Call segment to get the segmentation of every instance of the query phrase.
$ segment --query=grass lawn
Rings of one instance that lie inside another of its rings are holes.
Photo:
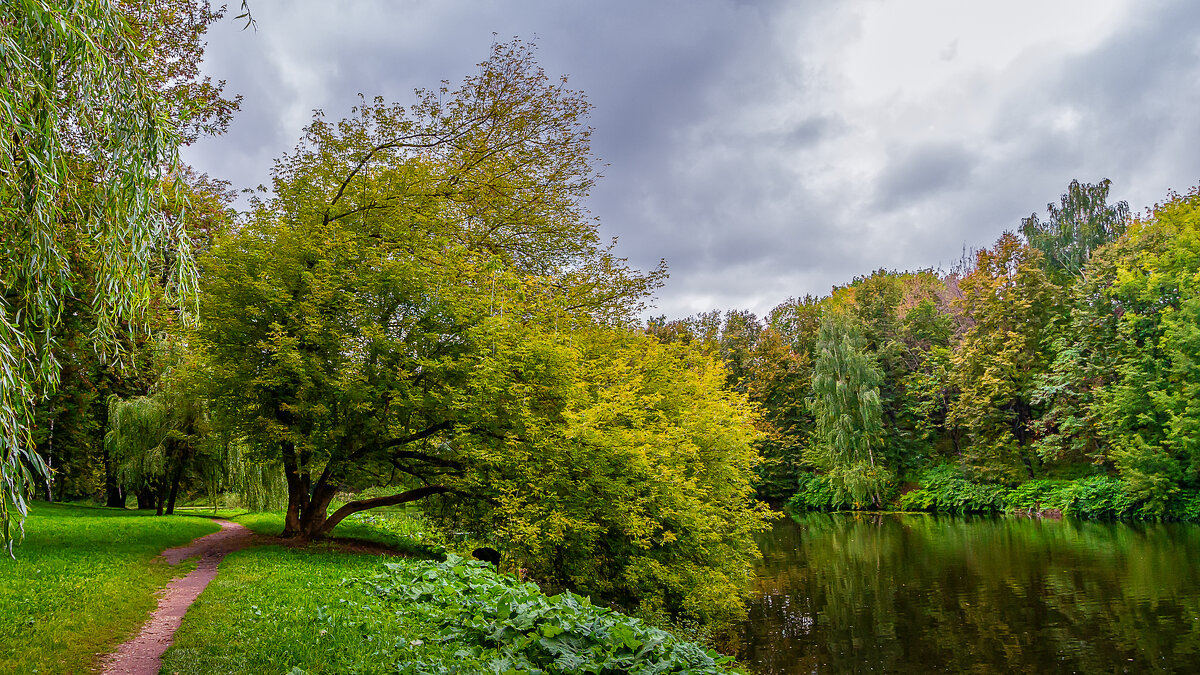
[[[155,593],[171,579],[195,567],[193,562],[174,567],[154,558],[163,550],[218,530],[218,525],[206,519],[183,516],[155,517],[151,513],[55,504],[35,503],[25,524],[26,537],[14,549],[16,560],[0,556],[0,673],[78,673],[91,671],[100,655],[111,651],[136,632],[156,605]]]

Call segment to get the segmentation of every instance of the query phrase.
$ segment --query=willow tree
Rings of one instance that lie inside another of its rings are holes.
[[[826,473],[839,501],[849,496],[857,505],[882,505],[884,488],[891,482],[892,472],[882,462],[883,426],[879,391],[882,375],[852,317],[836,308],[829,308],[821,318],[812,377],[813,394],[809,404],[815,419],[815,431],[811,445],[805,452],[805,460]]]
[[[109,430],[105,438],[107,449],[116,462],[118,478],[121,483],[139,494],[139,507],[148,506],[144,501],[146,493],[159,515],[172,514],[185,473],[195,458],[206,424],[202,402],[195,397],[179,395],[176,391],[164,390],[151,395],[124,400],[114,398],[110,403]]]
[[[54,351],[64,300],[82,284],[71,264],[70,244],[85,247],[95,266],[92,301],[95,320],[93,345],[101,352],[112,352],[118,327],[138,324],[140,311],[151,294],[150,262],[155,247],[171,241],[181,253],[174,261],[172,274],[185,288],[192,270],[184,234],[158,216],[165,177],[175,164],[180,135],[166,95],[148,66],[154,56],[149,42],[141,41],[122,4],[106,1],[67,4],[48,0],[14,0],[0,4],[0,201],[0,518],[4,523],[3,539],[11,541],[9,521],[26,513],[25,492],[33,479],[48,472],[32,445],[31,430],[34,400],[55,388],[60,374]]]

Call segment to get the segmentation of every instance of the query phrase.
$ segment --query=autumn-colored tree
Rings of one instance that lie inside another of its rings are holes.
[[[459,397],[506,330],[529,323],[565,333],[580,325],[627,323],[662,273],[636,274],[599,244],[594,225],[580,205],[594,178],[584,98],[545,76],[524,44],[496,45],[491,58],[456,91],[422,92],[411,110],[378,102],[360,105],[354,117],[333,125],[317,116],[297,152],[278,163],[273,200],[261,205],[249,225],[217,246],[207,260],[199,345],[209,357],[218,412],[284,465],[290,495],[284,534],[317,538],[356,510],[421,498],[451,489],[436,478],[458,466],[458,460],[441,456],[449,440],[463,433],[505,434],[499,412],[462,406]],[[414,482],[411,490],[383,501],[352,502],[330,515],[328,505],[341,486],[389,479],[395,474]]]
[[[192,342],[206,362],[215,418],[244,434],[258,459],[282,464],[289,487],[284,536],[321,538],[349,514],[414,500],[458,529],[493,537],[509,559],[552,583],[593,591],[607,600],[712,621],[736,618],[763,513],[751,500],[757,431],[746,398],[723,390],[728,373],[698,346],[663,344],[632,329],[633,318],[662,272],[634,272],[602,246],[580,203],[593,177],[582,96],[543,76],[527,46],[496,45],[491,58],[457,90],[420,96],[415,109],[365,103],[354,118],[332,125],[317,117],[299,149],[277,165],[274,196],[203,258],[202,322]],[[335,493],[382,487],[384,494],[331,506]]]
[[[757,462],[755,416],[745,396],[726,388],[727,372],[718,360],[697,345],[667,344],[630,331],[600,327],[578,329],[568,336],[528,327],[496,335],[495,352],[480,360],[464,389],[463,407],[481,411],[472,417],[475,430],[457,434],[452,442],[460,469],[441,478],[472,499],[445,492],[435,510],[455,528],[487,537],[510,560],[552,587],[577,589],[625,606],[717,624],[741,618],[744,592],[757,552],[752,535],[763,527],[765,508],[754,503],[751,479]]]
[[[1040,252],[1022,243],[1015,235],[1006,232],[992,248],[978,252],[975,270],[960,283],[962,308],[971,325],[954,355],[954,380],[960,393],[949,409],[949,421],[962,427],[968,435],[968,444],[963,450],[962,461],[980,479],[1017,483],[1034,475],[1037,457],[1032,447],[1033,399],[1038,376],[1047,370],[1053,355],[1050,344],[1052,323],[1059,314],[1058,290],[1042,268]]]
[[[816,298],[809,296],[799,299],[791,299],[773,309],[755,343],[745,387],[751,401],[759,406],[764,436],[758,445],[763,461],[759,466],[756,487],[759,498],[775,504],[783,503],[795,492],[800,474],[806,470],[803,459],[804,448],[809,444],[814,422],[807,401],[812,396],[812,369],[819,324],[820,303]]]

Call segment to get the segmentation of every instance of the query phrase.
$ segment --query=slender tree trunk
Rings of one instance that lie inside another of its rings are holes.
[[[42,477],[42,485],[43,487],[45,500],[48,502],[53,502],[53,497],[51,480],[52,474],[48,474]],[[49,468],[49,463],[46,464]]]
[[[155,497],[156,515],[160,516],[164,514],[164,509],[169,486],[169,481],[165,479],[159,479]]]
[[[126,500],[117,476],[115,463],[107,448],[107,444],[102,441],[102,457],[105,475],[105,481],[106,507],[124,509]],[[101,396],[99,410],[101,439],[103,439],[109,430],[109,408],[107,397]],[[106,368],[102,368],[99,375],[101,390],[111,392],[111,379]],[[142,504],[139,500],[139,509]]]
[[[105,475],[105,481],[106,507],[115,508],[125,508],[125,498],[116,477],[115,467],[107,450],[103,452],[103,460]]]
[[[173,515],[176,501],[180,486],[186,467],[189,462],[191,454],[189,445],[184,445],[179,452],[179,456],[177,460],[175,470],[172,477],[168,503],[166,511],[167,515]]]

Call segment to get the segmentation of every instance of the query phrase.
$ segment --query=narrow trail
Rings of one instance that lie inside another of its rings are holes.
[[[157,607],[137,636],[119,647],[117,651],[105,657],[101,662],[103,675],[155,675],[160,671],[162,655],[171,644],[187,610],[216,575],[218,565],[226,555],[246,547],[256,536],[243,526],[229,521],[217,520],[222,529],[218,532],[198,538],[189,545],[165,550],[162,555],[173,566],[189,558],[199,556],[197,568],[183,577],[171,581],[166,587]]]

